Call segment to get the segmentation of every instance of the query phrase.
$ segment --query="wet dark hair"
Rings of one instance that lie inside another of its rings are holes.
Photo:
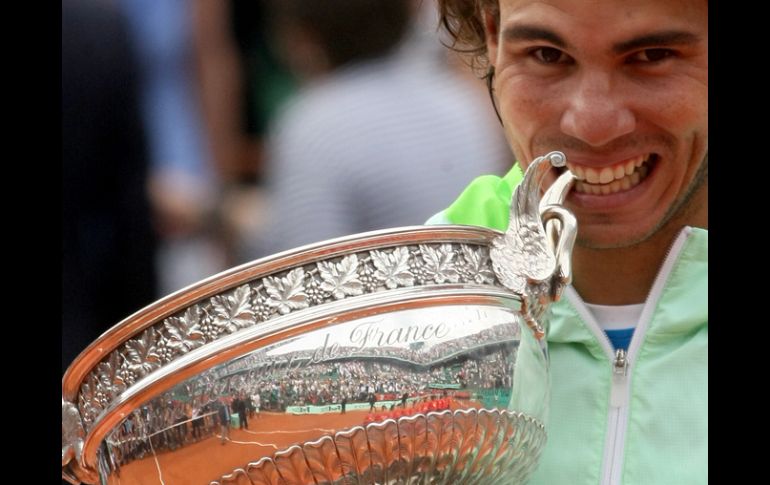
[[[410,17],[410,0],[277,0],[272,3],[279,21],[291,21],[314,33],[328,56],[332,69],[346,64],[380,57],[390,52],[399,42],[408,28]]]
[[[466,56],[469,62],[476,72],[489,75],[489,61],[486,42],[484,19],[485,13],[492,15],[498,25],[500,17],[498,0],[438,0],[438,7],[440,23],[452,37],[452,43],[447,46]]]

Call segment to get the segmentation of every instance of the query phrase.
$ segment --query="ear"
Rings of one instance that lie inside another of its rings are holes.
[[[490,65],[494,67],[497,59],[497,54],[499,42],[499,27],[498,22],[490,11],[485,10],[483,13],[483,18],[487,50],[488,57]]]

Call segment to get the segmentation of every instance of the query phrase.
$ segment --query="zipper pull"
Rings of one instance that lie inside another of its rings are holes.
[[[629,366],[625,349],[617,349],[615,355],[615,359],[613,363],[613,372],[611,388],[611,397],[610,402],[611,406],[618,408],[626,405],[628,398],[628,368]]]

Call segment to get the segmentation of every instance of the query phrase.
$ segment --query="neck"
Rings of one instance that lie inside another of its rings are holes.
[[[638,246],[608,249],[595,249],[576,246],[573,255],[574,286],[585,302],[606,305],[625,305],[641,303],[645,301],[660,266],[673,239],[666,244],[652,247],[641,255]]]
[[[623,305],[636,304],[645,302],[657,275],[672,244],[684,226],[708,228],[707,183],[690,201],[692,203],[677,217],[672,218],[664,227],[642,242],[628,247],[605,249],[597,249],[576,245],[573,252],[573,285],[585,302],[604,305]]]

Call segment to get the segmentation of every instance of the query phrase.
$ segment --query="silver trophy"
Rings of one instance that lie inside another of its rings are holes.
[[[552,167],[565,167],[564,154],[553,152],[532,162],[513,198],[507,232],[468,226],[421,226],[378,231],[318,243],[233,268],[173,294],[131,315],[97,339],[71,364],[62,380],[62,476],[71,483],[311,485],[351,484],[492,484],[525,482],[534,469],[546,439],[549,393],[547,309],[570,281],[570,256],[576,233],[575,218],[561,205],[575,178],[564,171],[543,195],[541,184]]]

